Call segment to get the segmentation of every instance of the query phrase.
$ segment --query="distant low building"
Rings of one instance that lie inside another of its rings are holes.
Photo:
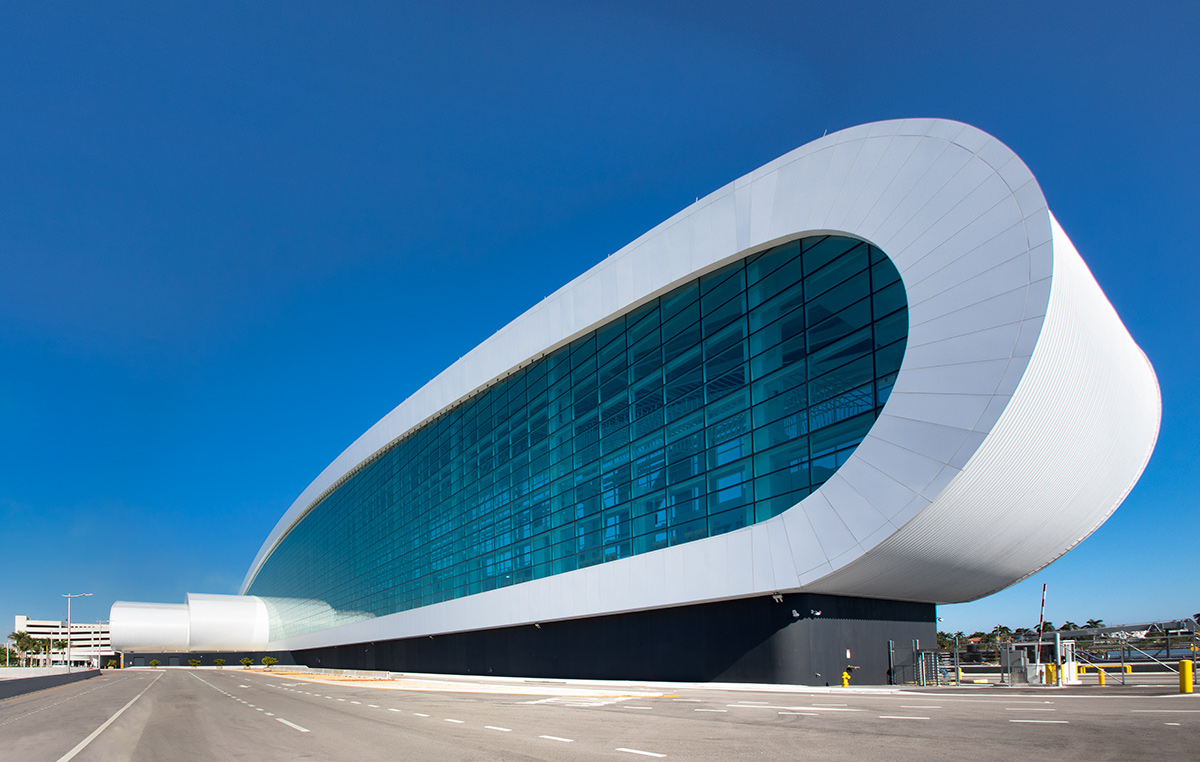
[[[69,629],[70,661],[73,666],[103,666],[106,660],[116,656],[111,644],[109,623],[89,623],[71,622]],[[68,641],[68,624],[62,621],[52,620],[37,620],[17,614],[14,624],[14,632],[26,632],[35,639],[56,641],[56,645],[51,652],[51,665],[67,665],[67,648],[57,646],[57,641]]]

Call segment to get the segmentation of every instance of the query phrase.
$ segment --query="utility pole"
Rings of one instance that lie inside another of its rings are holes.
[[[73,598],[81,597],[85,597],[93,595],[92,593],[83,593],[79,594],[63,594],[62,597],[66,598],[68,602],[67,636],[66,655],[68,674],[71,670],[70,646],[71,640],[71,602]]]

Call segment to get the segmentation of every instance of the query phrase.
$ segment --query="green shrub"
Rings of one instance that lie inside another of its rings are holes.
[[[202,664],[200,659],[189,659],[188,662],[189,665],[194,668],[198,667]]]
[[[275,657],[267,656],[262,658],[262,663],[268,671],[274,664],[278,663],[278,661]]]
[[[217,668],[222,668],[227,660],[220,658],[214,659],[214,663]]]
[[[156,659],[152,659],[149,663],[149,664],[152,668],[156,668],[161,665],[160,661]]]
[[[244,657],[238,661],[244,666],[248,670],[253,661],[250,657]]]

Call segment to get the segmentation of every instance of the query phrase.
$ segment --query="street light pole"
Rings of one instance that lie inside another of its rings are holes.
[[[92,593],[83,593],[79,594],[63,594],[62,597],[66,598],[68,602],[67,639],[66,648],[66,657],[68,672],[69,674],[71,670],[70,646],[71,640],[71,602],[73,598],[81,597],[85,597],[93,595]]]

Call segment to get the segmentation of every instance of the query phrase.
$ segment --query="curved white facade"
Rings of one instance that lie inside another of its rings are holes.
[[[260,598],[253,596],[210,595],[188,593],[186,605],[154,604],[131,602],[115,602],[110,611],[110,627],[113,633],[113,647],[118,650],[141,651],[223,651],[262,650],[268,643],[269,621],[267,607]]]
[[[464,631],[788,592],[808,592],[935,603],[968,601],[1002,589],[1046,566],[1092,532],[1115,510],[1141,474],[1156,440],[1161,404],[1153,371],[1054,218],[1030,170],[1005,145],[973,127],[947,120],[913,119],[874,123],[838,132],[803,146],[715,192],[651,230],[522,315],[427,384],[353,443],[304,491],[269,534],[242,584],[244,593],[273,549],[309,509],[391,444],[457,402],[598,326],[712,270],[789,239],[834,233],[869,241],[887,254],[901,274],[909,307],[909,344],[892,394],[867,437],[827,483],[782,515],[730,533],[462,598],[272,642],[271,647],[291,649]]]

